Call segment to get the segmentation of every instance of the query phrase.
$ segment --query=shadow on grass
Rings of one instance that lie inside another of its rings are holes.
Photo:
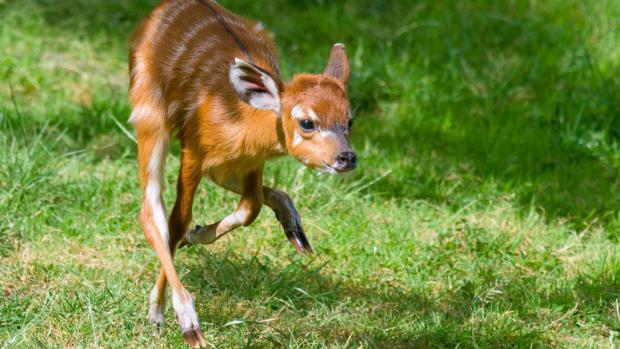
[[[309,337],[318,337],[325,343],[349,343],[355,347],[361,344],[379,348],[439,348],[480,346],[485,347],[553,347],[553,340],[538,328],[527,326],[513,317],[507,318],[501,309],[508,311],[526,306],[503,301],[488,305],[489,313],[498,312],[495,318],[472,314],[481,307],[475,288],[480,286],[470,282],[436,299],[430,298],[425,290],[407,290],[379,282],[372,286],[365,286],[352,282],[345,278],[328,277],[321,273],[322,266],[301,264],[297,262],[284,266],[265,260],[243,258],[230,253],[214,254],[208,252],[197,255],[194,261],[183,266],[189,268],[184,277],[184,284],[195,292],[197,304],[201,304],[201,299],[209,299],[213,306],[207,311],[199,311],[203,321],[222,324],[241,317],[251,321],[261,320],[260,316],[272,316],[276,313],[279,320],[272,326],[280,336],[276,344],[301,343]],[[259,336],[264,327],[258,326],[248,337],[256,336],[254,346],[261,346],[275,339]],[[249,303],[260,303],[252,305],[254,312],[248,312],[237,306]],[[329,309],[329,319],[322,318],[322,309]]]
[[[618,328],[620,321],[613,310],[619,296],[620,264],[615,257],[591,261],[587,272],[570,278],[557,278],[543,286],[539,276],[534,277],[525,269],[514,268],[515,273],[498,272],[492,260],[478,268],[473,279],[454,280],[451,289],[438,293],[415,287],[407,290],[384,282],[366,282],[362,285],[345,277],[327,276],[321,270],[324,266],[311,262],[305,265],[295,261],[286,266],[264,259],[239,256],[230,251],[223,253],[192,253],[197,258],[184,266],[190,270],[184,277],[185,285],[195,291],[198,305],[201,299],[210,299],[211,309],[199,312],[205,322],[223,324],[235,319],[260,320],[262,316],[277,316],[279,320],[272,325],[280,335],[277,343],[282,345],[314,336],[328,343],[349,343],[355,347],[361,344],[379,348],[442,348],[465,347],[522,348],[556,347],[561,339],[550,335],[549,327],[564,326],[570,328],[587,318],[588,323]],[[263,341],[273,341],[273,338],[261,338],[262,326],[249,330],[259,347]],[[329,309],[329,318],[322,318],[323,309]],[[253,311],[248,313],[248,307],[238,305],[249,304]]]

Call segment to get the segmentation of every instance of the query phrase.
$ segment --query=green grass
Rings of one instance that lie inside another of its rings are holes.
[[[350,93],[356,116],[353,143],[361,159],[356,173],[339,178],[315,175],[289,158],[269,164],[265,181],[288,192],[298,205],[317,256],[298,257],[268,210],[249,228],[236,231],[214,245],[183,249],[175,263],[186,287],[193,293],[206,337],[216,347],[445,348],[600,348],[620,345],[620,43],[620,4],[617,0],[471,1],[241,1],[220,1],[237,12],[262,20],[276,35],[286,78],[298,71],[321,71],[332,43],[345,41],[354,67]],[[183,344],[170,309],[167,314],[168,326],[158,339],[153,337],[146,319],[147,297],[160,265],[144,239],[137,219],[140,199],[135,144],[125,133],[128,115],[126,58],[129,36],[136,23],[147,14],[155,1],[0,0],[0,347],[175,347]],[[205,182],[200,188],[195,206],[195,222],[203,224],[223,217],[235,207],[235,197]],[[166,170],[168,207],[172,205],[178,158],[174,150]]]

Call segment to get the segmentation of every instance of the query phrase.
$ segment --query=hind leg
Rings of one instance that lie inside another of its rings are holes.
[[[183,149],[181,157],[181,165],[177,183],[177,195],[175,204],[169,219],[169,228],[170,234],[168,243],[171,255],[173,258],[177,248],[182,241],[187,231],[189,225],[192,219],[192,210],[193,200],[198,186],[202,178],[202,174],[198,162],[189,149]],[[149,316],[149,321],[156,326],[156,332],[164,324],[166,279],[165,271],[162,267],[153,290],[151,292]]]
[[[170,242],[170,230],[166,219],[162,196],[163,180],[162,176],[164,159],[167,151],[170,132],[161,125],[154,119],[146,118],[135,123],[138,141],[138,153],[142,186],[144,192],[140,220],[146,238],[160,260],[164,274],[172,290],[172,298],[174,310],[184,338],[189,345],[195,347],[206,347],[206,342],[200,330],[198,318],[193,303],[192,297],[182,284],[173,264]],[[164,287],[160,287],[157,292]]]

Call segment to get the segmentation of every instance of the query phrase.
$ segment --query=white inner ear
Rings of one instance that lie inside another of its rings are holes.
[[[243,94],[243,93],[248,87],[248,82],[243,79],[246,75],[244,71],[237,65],[233,64],[230,69],[229,74],[229,79],[233,87],[239,94]]]
[[[236,57],[234,62],[231,66],[229,74],[229,78],[234,89],[235,89],[242,100],[257,109],[267,109],[276,111],[277,114],[280,115],[281,107],[279,93],[276,83],[270,76],[254,66]],[[261,85],[252,82],[247,80],[252,80],[256,81],[256,77],[260,77]],[[255,79],[249,79],[253,74]],[[266,91],[259,91],[263,89]]]
[[[261,76],[261,80],[262,80],[264,85],[271,94],[277,98],[279,104],[279,92],[277,87],[273,79],[268,75],[262,72],[260,72]]]
[[[269,94],[261,93],[263,94],[258,94],[250,98],[249,103],[252,106],[257,109],[270,110],[275,110],[279,115],[280,109],[279,101],[275,100]]]

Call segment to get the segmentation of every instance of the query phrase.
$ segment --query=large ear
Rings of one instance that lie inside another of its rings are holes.
[[[237,58],[230,68],[229,77],[232,86],[241,100],[255,108],[260,109],[268,109],[273,110],[279,113],[281,108],[279,91],[278,86],[272,77],[268,73],[256,66]]]
[[[344,44],[338,43],[333,46],[327,66],[325,69],[324,74],[334,78],[340,82],[344,85],[346,85],[350,77],[350,66],[347,54],[346,53]]]

